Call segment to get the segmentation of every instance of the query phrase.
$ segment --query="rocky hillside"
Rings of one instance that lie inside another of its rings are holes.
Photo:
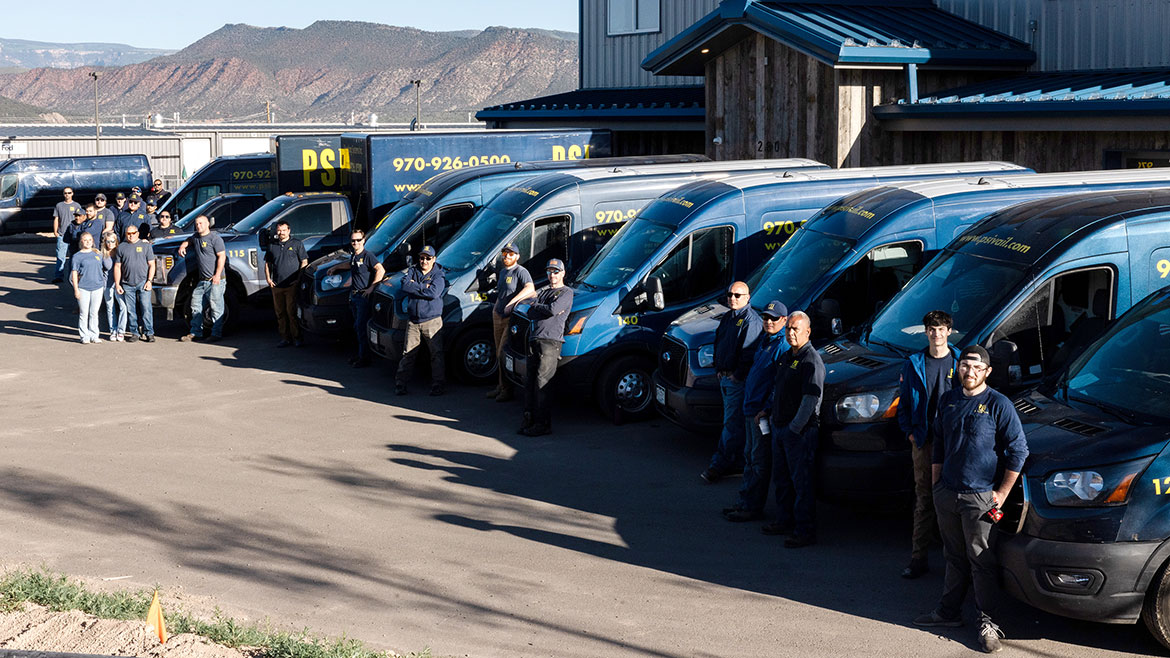
[[[420,78],[424,121],[467,121],[467,113],[489,105],[575,89],[577,82],[577,44],[573,34],[495,27],[478,32],[427,32],[415,29],[357,22],[324,21],[299,29],[227,25],[177,53],[122,67],[100,69],[99,94],[104,116],[180,113],[181,120],[262,119],[265,100],[271,100],[276,121],[347,121],[354,115],[363,120],[372,111],[383,121],[407,121],[414,116],[414,87],[409,81]],[[77,118],[92,116],[92,82],[88,68],[71,70],[41,68],[0,76],[0,96]]]
[[[123,44],[107,43],[52,43],[0,38],[0,69],[18,68],[23,69],[42,67],[73,68],[81,66],[121,66],[145,61],[157,56],[168,54],[175,51],[139,48]]]

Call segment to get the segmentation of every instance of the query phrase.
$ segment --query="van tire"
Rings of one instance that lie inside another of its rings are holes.
[[[473,385],[484,385],[496,380],[498,368],[498,359],[490,327],[476,327],[461,334],[447,355],[454,360],[455,374],[460,381]]]
[[[618,425],[626,421],[645,420],[653,414],[653,387],[652,374],[654,366],[650,359],[635,355],[628,355],[619,358],[604,368],[598,378],[596,385],[595,397],[604,415]]]
[[[1170,560],[1160,568],[1150,586],[1141,614],[1142,619],[1148,629],[1155,639],[1165,647],[1170,648]]]

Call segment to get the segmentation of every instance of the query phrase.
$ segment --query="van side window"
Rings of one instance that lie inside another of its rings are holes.
[[[570,217],[562,215],[554,217],[539,219],[534,224],[531,240],[531,246],[527,252],[531,256],[525,257],[525,244],[520,244],[522,265],[532,274],[534,280],[543,280],[547,261],[552,258],[566,259],[567,255]]]
[[[732,272],[732,251],[734,243],[733,228],[724,226],[694,232],[681,241],[649,275],[658,278],[662,284],[666,305],[670,306],[711,296],[730,285]]]
[[[195,197],[194,202],[187,211],[201,204],[222,193],[220,184],[210,184],[198,187],[195,191]]]
[[[831,335],[831,318],[841,318],[843,332],[847,332],[857,327],[874,315],[879,306],[889,302],[921,268],[926,261],[922,257],[923,245],[918,240],[879,246],[871,250],[856,263],[841,274],[819,299],[811,305],[810,313],[814,321],[814,335]]]
[[[1025,381],[1036,378],[1065,362],[1072,351],[1083,347],[1093,338],[1098,336],[1113,313],[1113,271],[1107,266],[1067,273],[1049,280],[1038,289],[992,333],[991,344],[1005,338],[1017,344],[1021,374]]]
[[[18,188],[18,175],[14,174],[8,174],[0,178],[0,199],[7,199],[15,196]]]
[[[306,204],[295,208],[281,217],[290,224],[291,236],[300,239],[330,234],[333,230],[333,204],[329,202]]]
[[[417,253],[422,247],[428,245],[439,249],[449,241],[453,235],[459,231],[474,214],[475,208],[473,204],[468,203],[444,207],[429,215],[425,221],[407,238],[406,243],[410,245],[412,255]]]

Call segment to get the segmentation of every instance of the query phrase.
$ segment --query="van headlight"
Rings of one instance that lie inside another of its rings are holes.
[[[587,320],[595,310],[597,306],[592,307],[571,312],[566,322],[566,328],[565,335],[577,335],[581,334],[585,325]]]
[[[350,285],[350,280],[351,278],[349,274],[331,274],[324,277],[321,281],[321,287],[323,291],[329,291],[339,289]]]
[[[845,423],[856,423],[869,422],[880,418],[884,419],[893,418],[896,413],[898,401],[898,388],[891,388],[883,390],[853,394],[841,398],[836,405],[836,414],[839,421]]]
[[[697,352],[697,358],[698,366],[702,368],[711,368],[714,364],[714,344],[707,344],[700,347]]]
[[[1049,504],[1056,506],[1081,507],[1125,505],[1132,485],[1155,457],[1151,457],[1112,465],[1073,470],[1064,470],[1053,473],[1047,477],[1044,484],[1045,494]]]

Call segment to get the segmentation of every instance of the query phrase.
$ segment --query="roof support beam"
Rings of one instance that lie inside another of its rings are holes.
[[[909,99],[911,104],[915,104],[918,103],[919,97],[918,76],[917,65],[915,62],[907,64],[908,85],[910,98]]]

